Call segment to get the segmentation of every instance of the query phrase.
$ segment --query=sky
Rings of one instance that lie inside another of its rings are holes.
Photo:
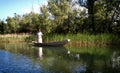
[[[47,5],[47,0],[0,0],[0,18],[1,20],[5,20],[8,16],[11,17],[15,16],[14,15],[14,13],[21,15],[28,13],[31,13],[29,12],[34,11],[36,13],[40,13],[39,7],[44,6],[42,5]]]

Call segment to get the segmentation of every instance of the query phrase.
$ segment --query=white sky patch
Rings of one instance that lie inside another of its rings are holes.
[[[35,3],[32,7],[31,5],[31,8],[25,9],[23,11],[22,10],[23,14],[27,14],[31,12],[38,13],[40,13],[40,5],[36,4]]]
[[[40,13],[40,6],[36,4],[36,5],[33,6],[33,12],[38,13]]]
[[[31,12],[37,13],[40,14],[40,9],[43,5],[47,6],[48,4],[49,3],[45,0],[45,2],[44,0],[42,4],[35,4],[31,5],[31,8],[25,9],[21,12],[23,12],[23,14],[27,14]]]
[[[31,12],[31,9],[25,9],[21,12],[23,12],[23,14],[27,14]]]
[[[45,1],[44,0],[43,5],[47,5],[46,6],[49,4],[47,3],[49,2]]]

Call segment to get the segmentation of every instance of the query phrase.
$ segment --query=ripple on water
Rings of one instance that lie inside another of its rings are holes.
[[[37,64],[33,64],[33,62],[28,58],[22,55],[18,55],[5,51],[1,51],[0,49],[0,73],[41,73],[41,71],[42,73],[41,66]]]

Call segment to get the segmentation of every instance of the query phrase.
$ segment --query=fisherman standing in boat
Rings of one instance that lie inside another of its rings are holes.
[[[38,28],[37,32],[38,30],[37,35],[37,37],[38,43],[42,43],[42,37],[43,33],[42,33],[40,28]]]

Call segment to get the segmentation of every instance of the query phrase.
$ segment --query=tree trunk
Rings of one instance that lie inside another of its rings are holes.
[[[92,33],[93,31],[95,35],[96,33],[94,21],[94,4],[95,0],[88,0],[87,4],[88,6],[88,10],[89,18],[91,23],[90,24],[90,28],[92,28]]]

